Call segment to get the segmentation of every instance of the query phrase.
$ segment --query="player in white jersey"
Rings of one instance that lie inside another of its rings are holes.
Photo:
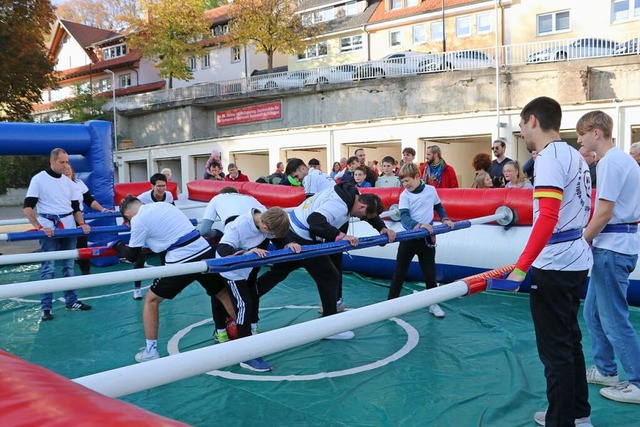
[[[314,168],[309,168],[300,158],[292,158],[287,162],[286,171],[286,176],[291,176],[302,182],[306,196],[310,196],[328,188],[332,188],[335,184],[335,181],[330,176],[319,170]]]
[[[630,273],[635,269],[640,249],[640,237],[637,224],[640,219],[640,170],[633,159],[615,146],[612,140],[613,118],[601,111],[593,111],[582,116],[576,126],[578,141],[588,151],[596,151],[600,158],[597,168],[598,184],[596,195],[595,212],[584,233],[587,242],[591,242],[594,262],[584,307],[584,317],[590,334],[592,352],[595,364],[587,370],[587,382],[609,386],[600,390],[600,394],[607,398],[623,402],[640,404],[640,346],[636,333],[629,319],[629,308],[627,300]],[[626,375],[627,381],[619,384],[616,355]]]
[[[225,226],[236,217],[242,213],[248,212],[251,208],[256,208],[262,211],[266,210],[265,206],[252,196],[244,194],[240,194],[235,187],[229,186],[221,189],[219,194],[213,197],[207,205],[201,222],[198,226],[198,230],[203,237],[208,238],[222,237]]]
[[[224,234],[217,247],[217,257],[231,256],[240,253],[255,253],[260,257],[264,257],[267,252],[265,248],[269,240],[273,238],[285,238],[289,230],[289,219],[287,213],[280,208],[276,207],[262,211],[254,207],[237,217],[225,227]],[[253,328],[258,326],[254,322],[258,316],[258,297],[255,278],[252,274],[253,269],[250,267],[221,273],[226,280],[236,305],[236,314],[237,332],[239,338],[250,336]],[[261,358],[257,358],[240,363],[240,367],[259,372],[271,371],[271,367]],[[299,252],[300,248],[298,244],[288,244],[294,251]]]
[[[174,204],[173,195],[169,192],[166,191],[167,187],[167,179],[165,175],[161,173],[155,173],[150,179],[151,189],[138,195],[136,199],[140,200],[143,204],[151,204],[157,202],[162,202]],[[133,300],[142,300],[141,281],[134,281],[134,285]],[[139,269],[144,267],[146,262],[146,256],[143,254],[139,256],[134,264],[134,269]]]
[[[414,163],[409,163],[402,166],[399,177],[405,190],[400,194],[398,208],[402,225],[407,230],[423,228],[433,233],[434,210],[438,215],[441,221],[453,229],[454,225],[448,218],[445,210],[434,187],[421,181],[419,168]],[[388,300],[399,297],[412,260],[416,255],[420,266],[427,290],[437,287],[435,257],[436,253],[435,236],[431,235],[427,237],[403,241],[398,246],[394,273],[390,285]],[[428,309],[431,314],[438,318],[442,318],[446,315],[438,304],[431,304]]]
[[[382,234],[386,234],[390,243],[395,239],[395,231],[387,229],[379,216],[383,208],[380,198],[374,194],[360,194],[352,183],[341,183],[329,189],[324,190],[307,199],[299,206],[289,213],[292,228],[285,242],[293,242],[305,245],[345,240],[355,247],[358,243],[358,237],[346,234],[350,217],[357,217],[368,222]],[[258,279],[258,294],[262,296],[287,277],[289,273],[300,267],[304,267],[316,283],[322,304],[323,316],[337,314],[337,302],[341,295],[342,265],[342,253],[330,256],[325,255],[293,262],[278,263]],[[328,338],[343,339],[353,338],[353,332],[349,331]],[[277,246],[282,247],[284,242],[279,242]]]
[[[163,263],[174,264],[193,262],[214,258],[214,252],[206,240],[202,238],[182,211],[168,203],[154,203],[145,205],[132,195],[127,195],[120,205],[120,212],[131,223],[131,235],[128,247],[119,241],[114,245],[119,254],[133,262],[139,257],[144,246],[157,253],[166,252]],[[146,346],[134,357],[138,363],[158,358],[157,341],[159,322],[159,304],[166,299],[172,299],[194,281],[198,281],[205,289],[208,295],[218,297],[224,305],[228,313],[234,314],[234,307],[220,275],[214,274],[196,273],[156,279],[146,294],[143,309],[143,322],[146,341]]]
[[[174,201],[172,193],[167,191],[167,179],[165,175],[161,173],[153,174],[150,179],[151,189],[137,196],[137,197],[143,204],[147,204],[157,202],[164,202],[174,204]]]
[[[80,210],[84,212],[84,204],[99,212],[107,212],[114,213],[114,210],[105,208],[93,197],[88,188],[82,180],[76,177],[75,173],[70,164],[65,171],[65,175],[71,180],[74,188],[75,197],[80,201]],[[90,274],[90,260],[86,259],[78,259],[77,262],[83,276]],[[78,236],[76,248],[88,248],[88,241],[86,236]]]
[[[588,245],[582,236],[582,230],[586,225],[589,217],[591,200],[591,186],[588,166],[580,154],[560,138],[561,108],[557,101],[547,97],[539,97],[528,103],[521,112],[520,128],[528,151],[537,150],[538,154],[534,168],[534,222],[530,237],[516,264],[516,269],[509,276],[510,280],[523,281],[531,265],[531,279],[530,304],[539,356],[543,364],[547,385],[548,410],[536,413],[533,419],[539,424],[550,427],[571,426],[580,422],[590,426],[590,409],[585,364],[581,341],[582,337],[577,317],[581,296],[592,261]]]
[[[248,212],[254,208],[265,211],[266,207],[261,204],[257,199],[249,195],[239,194],[237,189],[232,186],[228,186],[221,189],[219,194],[213,197],[208,204],[206,208],[201,222],[197,229],[204,238],[218,238],[222,237],[224,228],[227,224],[235,219],[238,215]],[[227,315],[218,298],[212,298],[211,301],[212,312],[215,328],[213,335],[215,340],[220,343],[225,342],[229,340]],[[254,282],[255,282],[260,267],[255,267],[251,275]],[[253,323],[258,321],[256,313],[256,317],[252,319]]]
[[[81,228],[86,235],[90,232],[90,227],[85,223],[80,206],[81,200],[79,194],[75,192],[71,180],[64,173],[69,164],[67,152],[60,148],[55,148],[50,155],[50,168],[37,174],[31,179],[23,206],[23,211],[30,223],[35,229],[43,230],[47,237],[40,239],[41,252],[46,252],[66,250],[70,250],[76,247],[76,237],[54,238],[55,229],[71,229],[77,227]],[[79,301],[74,290],[64,291],[66,310],[82,311],[91,310],[90,306]],[[52,308],[53,302],[52,293],[43,293],[41,295],[42,321],[53,320]],[[45,280],[52,279],[54,275],[55,261],[43,261],[41,266],[40,279]],[[63,277],[74,277],[74,259],[61,260]]]

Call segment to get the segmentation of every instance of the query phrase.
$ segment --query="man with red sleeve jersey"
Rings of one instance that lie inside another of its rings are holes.
[[[550,427],[591,426],[585,363],[581,341],[582,337],[577,318],[581,296],[592,261],[591,250],[582,236],[582,230],[588,223],[591,201],[591,184],[588,166],[580,154],[560,138],[561,108],[557,101],[547,97],[539,97],[529,102],[521,112],[520,129],[529,151],[538,150],[538,156],[534,168],[534,222],[530,238],[508,279],[522,281],[531,266],[531,281],[530,304],[539,356],[543,364],[547,385],[548,411],[535,413],[534,419],[538,424]]]

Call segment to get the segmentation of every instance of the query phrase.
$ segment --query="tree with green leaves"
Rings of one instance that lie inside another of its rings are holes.
[[[193,80],[193,72],[188,63],[189,57],[199,57],[202,53],[202,48],[197,42],[209,36],[209,24],[204,17],[204,0],[141,0],[140,5],[144,18],[130,17],[133,32],[128,36],[128,43],[131,48],[140,50],[143,56],[153,61],[161,76],[169,79],[169,89],[173,86],[172,79]]]
[[[307,43],[321,32],[321,26],[307,26],[303,25],[300,15],[295,13],[297,5],[296,0],[234,0],[229,9],[229,15],[230,21],[227,42],[231,44],[255,44],[257,52],[264,52],[268,59],[268,72],[273,72],[273,54],[277,51],[289,54],[296,54],[304,51]]]
[[[32,104],[40,102],[41,96],[41,90],[58,87],[53,72],[54,64],[47,55],[44,40],[55,18],[50,0],[0,0],[0,121],[31,121]]]
[[[112,113],[103,111],[103,109],[109,100],[103,97],[96,97],[90,89],[78,85],[75,88],[75,96],[60,101],[55,104],[57,108],[67,113],[71,122],[79,122],[83,123],[90,120],[101,120],[112,121]]]

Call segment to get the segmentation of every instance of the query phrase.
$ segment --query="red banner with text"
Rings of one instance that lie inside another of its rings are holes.
[[[277,119],[281,118],[281,101],[262,104],[234,109],[216,111],[216,126],[223,126]]]

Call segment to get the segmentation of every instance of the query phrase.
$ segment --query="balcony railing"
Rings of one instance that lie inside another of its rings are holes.
[[[440,53],[419,54],[407,51],[404,57],[383,59],[354,64],[347,64],[303,70],[275,73],[212,83],[201,83],[186,87],[128,96],[120,98],[116,101],[119,111],[143,108],[148,106],[201,99],[206,99],[264,91],[284,89],[295,89],[313,85],[346,83],[363,79],[404,76],[427,73],[488,68],[516,66],[542,62],[569,61],[600,57],[608,57],[622,55],[640,55],[640,31],[629,33],[623,33],[614,38],[598,37],[588,37],[501,46],[496,60],[496,47]]]

